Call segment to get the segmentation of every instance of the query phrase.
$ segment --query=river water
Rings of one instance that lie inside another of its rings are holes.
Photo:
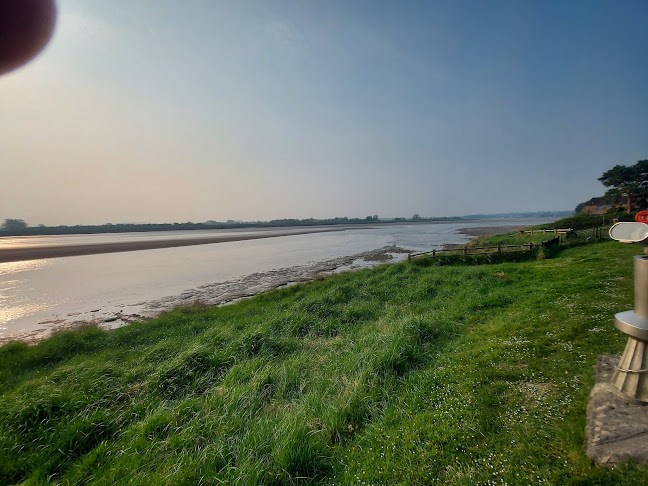
[[[80,321],[96,322],[105,327],[114,327],[139,319],[154,316],[162,310],[199,300],[213,304],[227,302],[282,285],[311,279],[318,274],[370,266],[386,261],[397,261],[406,258],[406,254],[398,252],[395,248],[417,251],[440,249],[445,244],[466,243],[470,238],[457,231],[462,228],[544,223],[548,220],[507,221],[492,221],[388,225],[373,227],[353,227],[345,230],[192,246],[36,260],[0,264],[0,342],[11,336],[28,340],[38,338],[55,329],[68,327]],[[0,246],[41,245],[57,245],[197,237],[263,233],[274,229],[214,230],[119,234],[0,238]]]

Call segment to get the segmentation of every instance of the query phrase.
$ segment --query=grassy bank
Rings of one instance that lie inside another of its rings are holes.
[[[342,275],[261,295],[234,305],[218,308],[179,309],[150,322],[106,332],[95,329],[61,333],[33,347],[15,343],[0,347],[0,483],[187,484],[500,484],[639,484],[648,481],[648,467],[631,465],[608,468],[595,466],[584,455],[584,413],[593,379],[592,366],[598,353],[621,353],[626,339],[613,328],[613,313],[632,308],[632,255],[642,253],[640,247],[608,242],[566,249],[552,258],[539,261],[477,265],[426,266],[402,263]]]

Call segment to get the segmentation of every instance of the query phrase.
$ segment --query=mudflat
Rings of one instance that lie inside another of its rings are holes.
[[[0,248],[0,263],[74,256],[156,249],[219,243],[297,235],[345,230],[346,228],[315,229],[299,231],[282,231],[254,234],[246,234],[222,236],[185,238],[158,240],[118,242],[79,244],[75,245],[28,246]]]

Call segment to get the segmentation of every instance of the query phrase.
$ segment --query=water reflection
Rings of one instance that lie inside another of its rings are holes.
[[[43,268],[48,265],[51,265],[54,260],[52,259],[42,259],[38,260],[29,260],[25,261],[15,262],[0,263],[0,277],[4,276],[18,273],[38,270]]]
[[[1,310],[0,315],[0,331],[4,331],[8,329],[8,324],[13,321],[17,321],[22,318],[49,310],[53,306],[51,305],[34,303],[34,304],[21,305],[13,304],[11,307],[5,306],[0,307]]]
[[[9,323],[16,322],[24,318],[44,312],[53,307],[54,302],[30,285],[30,274],[36,273],[53,264],[53,260],[32,260],[28,261],[0,263],[0,336],[9,327]]]

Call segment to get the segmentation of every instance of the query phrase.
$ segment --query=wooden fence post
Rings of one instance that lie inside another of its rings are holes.
[[[531,241],[529,244],[529,250],[532,250],[533,246],[533,244]]]
[[[501,245],[502,244],[498,244],[497,247],[497,252],[498,254],[502,252]]]
[[[467,250],[465,247],[463,250],[463,255],[466,256],[467,254]]]
[[[434,248],[432,251],[432,257],[434,258],[436,255],[436,251]]]
[[[411,261],[411,253],[408,253],[408,263],[412,262]]]

